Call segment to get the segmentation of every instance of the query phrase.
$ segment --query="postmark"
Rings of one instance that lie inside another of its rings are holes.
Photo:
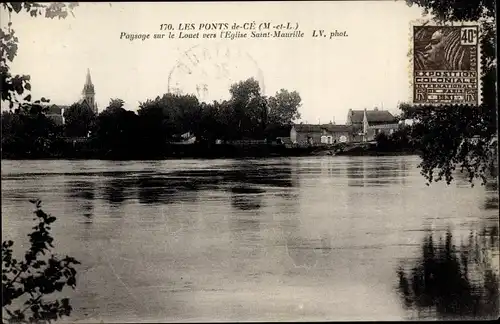
[[[256,79],[259,83],[263,94],[265,90],[265,85],[262,71],[256,61],[245,51],[233,45],[227,45],[219,43],[211,45],[197,45],[182,53],[174,66],[169,73],[168,82],[168,92],[178,94],[194,94],[201,102],[209,102],[228,98],[231,84],[251,78]]]
[[[417,105],[462,105],[479,106],[481,102],[481,66],[480,25],[476,22],[465,22],[439,25],[431,22],[413,22],[411,26],[410,53],[410,79],[411,103]]]

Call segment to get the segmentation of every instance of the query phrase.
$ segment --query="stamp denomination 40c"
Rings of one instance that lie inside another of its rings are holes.
[[[410,52],[411,86],[411,103],[418,105],[464,105],[477,106],[481,104],[481,69],[479,31],[480,33],[479,23],[463,23],[451,25],[436,25],[428,22],[426,23],[413,23],[411,33],[411,44],[412,48]]]

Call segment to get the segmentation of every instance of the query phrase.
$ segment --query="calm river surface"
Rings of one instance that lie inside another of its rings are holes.
[[[2,161],[2,240],[10,238],[27,247],[27,235],[34,224],[32,198],[41,198],[43,210],[58,218],[53,228],[57,253],[72,255],[83,264],[78,266],[77,289],[68,292],[74,310],[68,321],[94,322],[179,321],[210,321],[395,320],[408,318],[413,313],[404,303],[398,291],[397,267],[417,259],[422,250],[422,241],[429,231],[438,235],[449,229],[458,245],[474,231],[488,231],[498,236],[498,201],[496,185],[471,187],[463,178],[449,185],[438,183],[427,186],[417,167],[420,158],[412,156],[382,157],[330,157],[318,157],[245,160],[87,161]],[[498,252],[498,238],[492,248],[493,253]]]

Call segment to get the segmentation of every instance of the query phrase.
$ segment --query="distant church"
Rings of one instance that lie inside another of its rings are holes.
[[[95,114],[98,114],[98,109],[97,104],[95,101],[95,91],[94,86],[91,79],[90,71],[88,68],[87,71],[86,80],[82,92],[82,98],[76,103],[80,104],[85,105],[91,109]],[[47,107],[48,108],[47,117],[51,118],[55,123],[60,125],[64,124],[64,110],[69,108],[71,106],[65,105],[58,105],[54,104]]]
[[[87,72],[86,81],[84,87],[82,91],[82,99],[80,99],[77,103],[87,105],[96,115],[98,112],[97,104],[95,101],[95,93],[94,86],[91,80],[90,70],[88,69],[87,68]]]

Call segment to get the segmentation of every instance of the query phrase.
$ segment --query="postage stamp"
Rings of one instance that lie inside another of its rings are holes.
[[[418,105],[464,105],[477,106],[481,104],[481,69],[479,33],[480,33],[479,23],[470,22],[450,25],[437,25],[430,22],[413,22],[411,28],[411,44],[410,57],[411,103]]]

